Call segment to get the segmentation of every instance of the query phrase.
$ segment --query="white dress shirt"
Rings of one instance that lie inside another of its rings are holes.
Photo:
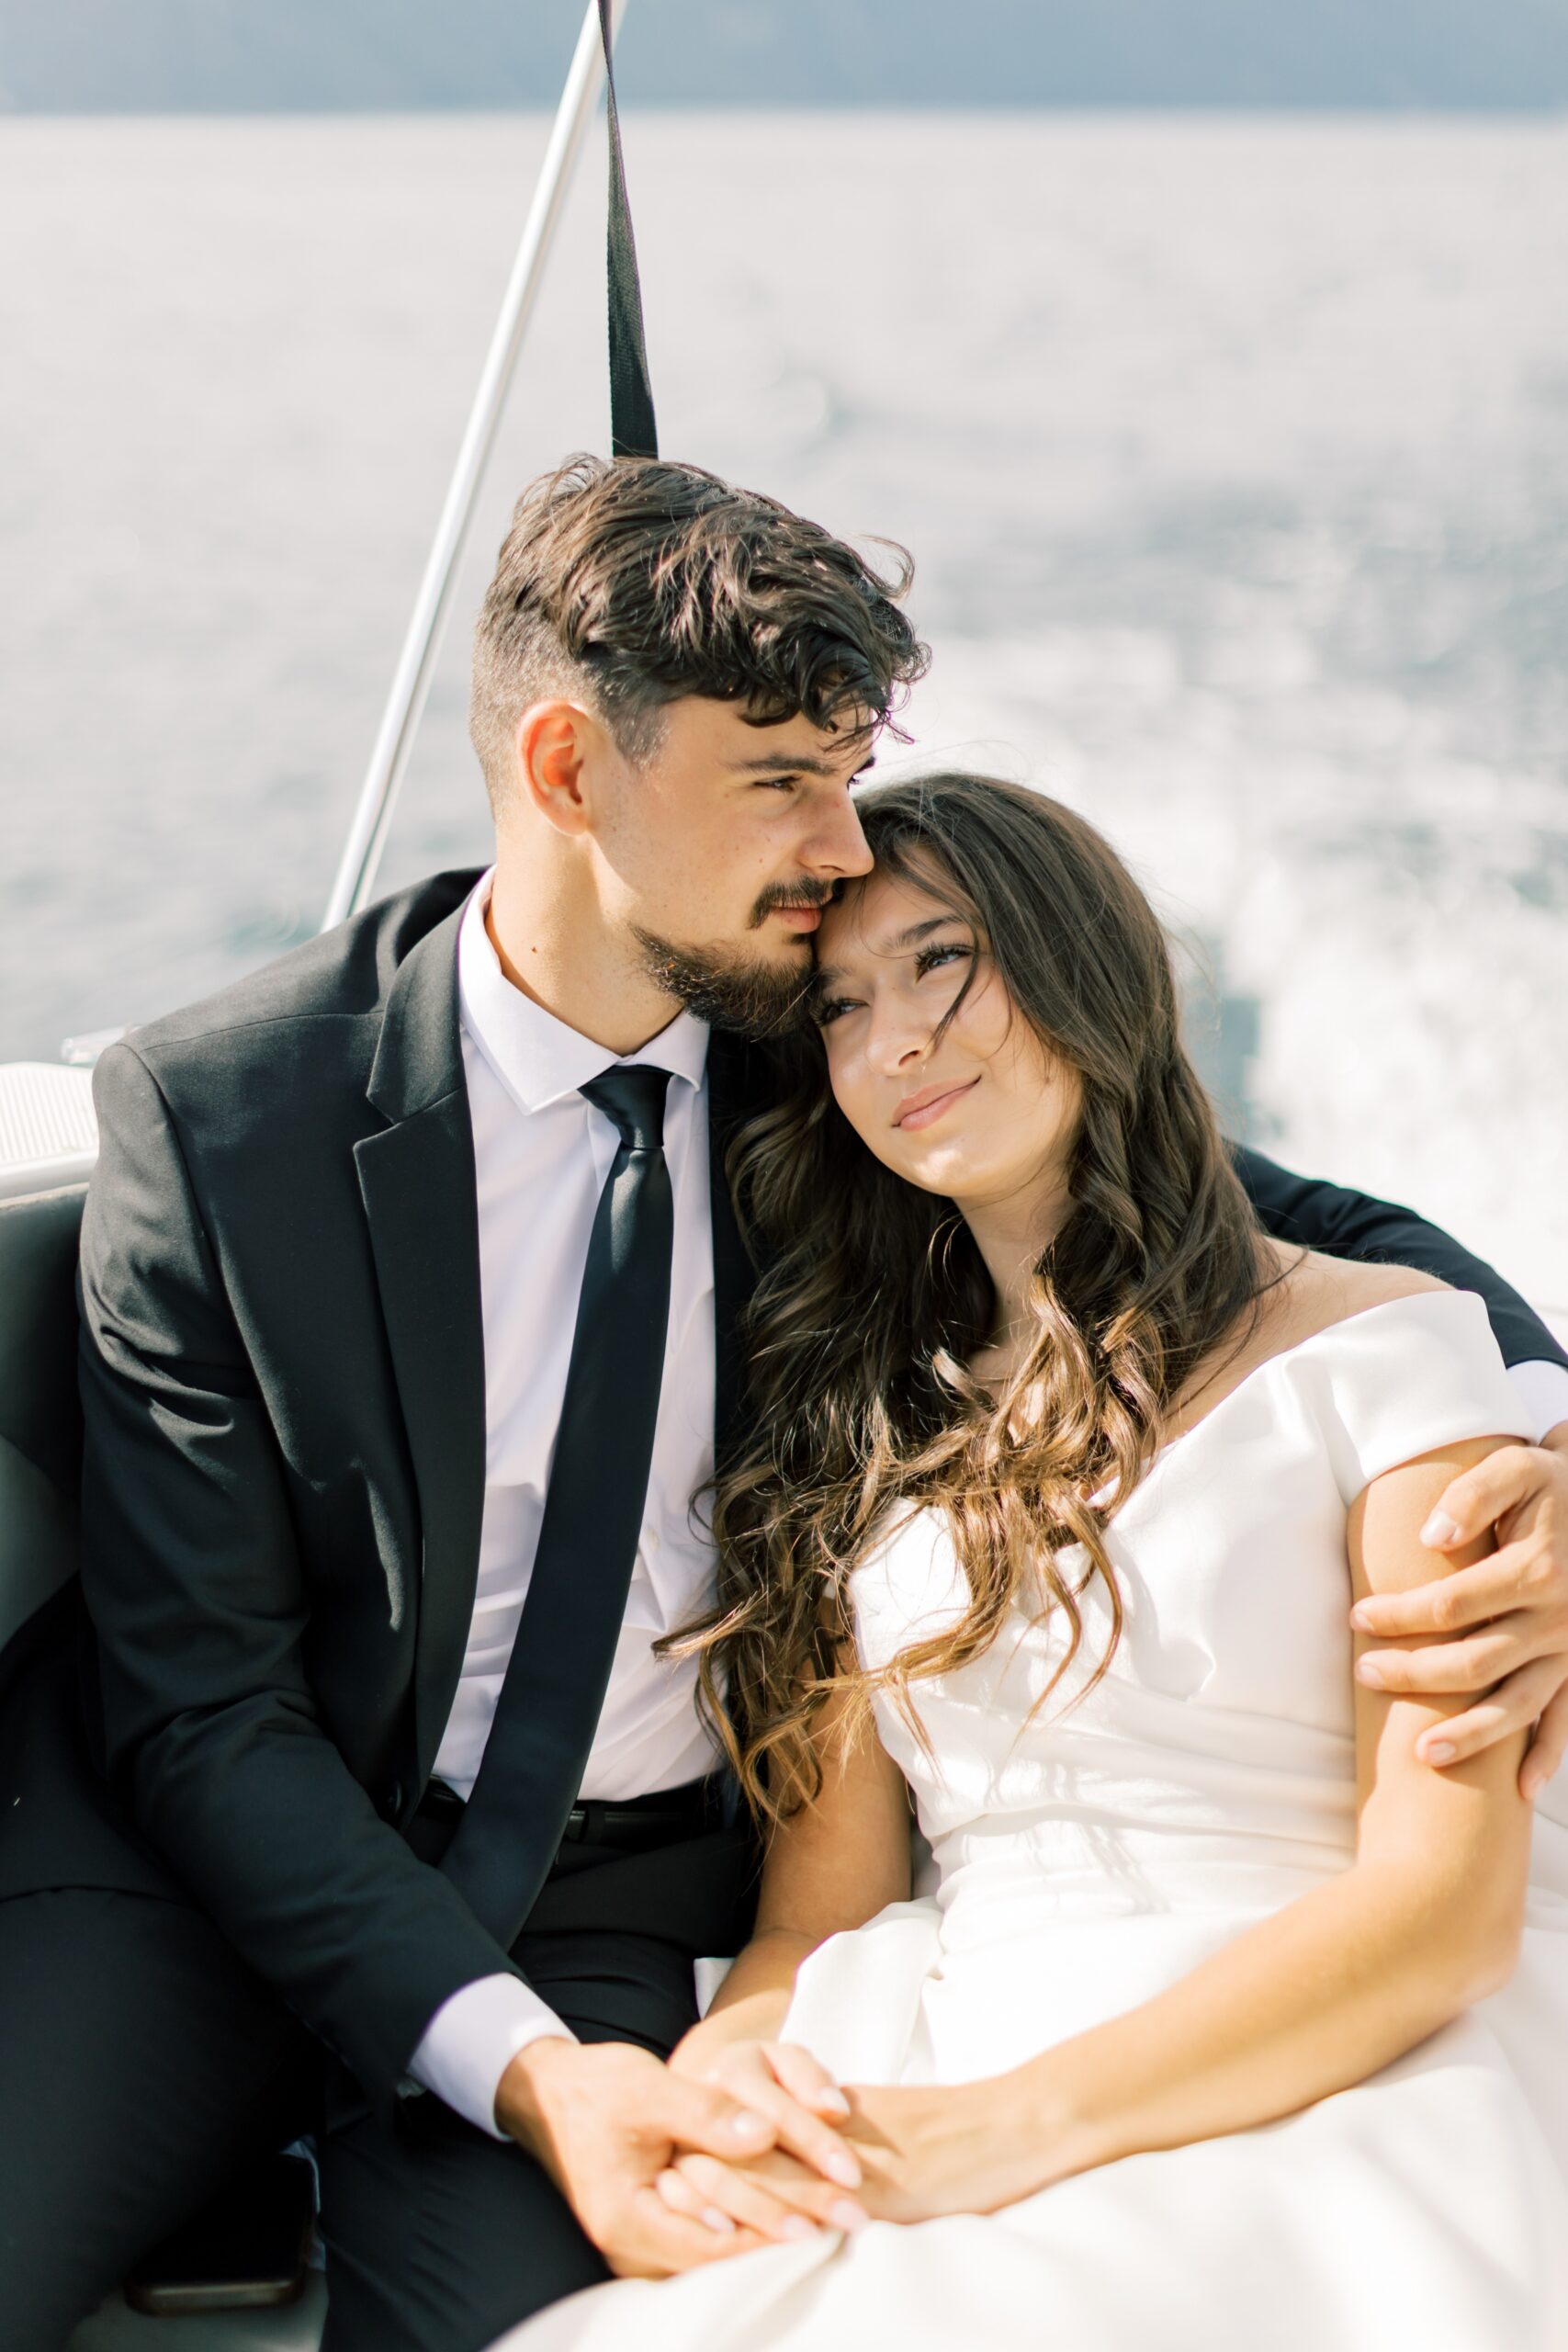
[[[460,927],[457,955],[461,1037],[475,1148],[486,1392],[486,1481],[475,1604],[459,1682],[433,1770],[466,1799],[477,1777],[529,1584],[542,1520],[592,1224],[619,1140],[615,1125],[577,1091],[621,1060],[671,1070],[663,1135],[673,1198],[671,1289],[664,1372],[643,1521],[620,1636],[580,1794],[622,1800],[684,1783],[714,1769],[715,1747],[695,1710],[696,1667],[655,1657],[651,1645],[708,1606],[715,1589],[711,1545],[692,1521],[691,1498],[712,1470],[716,1368],[705,1023],[684,1012],[638,1052],[619,1057],[560,1023],[505,978],[484,923],[491,876],[472,893]],[[492,2134],[494,2094],[509,2060],[533,2038],[569,2030],[545,2002],[514,1977],[498,1974],[464,1987],[434,2014],[410,2064],[412,2077]]]
[[[1568,1421],[1568,1369],[1550,1361],[1537,1360],[1512,1367],[1510,1374],[1534,1425],[1537,1442],[1561,1424]]]
[[[664,1138],[675,1207],[671,1305],[664,1372],[644,1521],[615,1658],[581,1791],[585,1797],[626,1798],[681,1784],[713,1769],[716,1751],[695,1712],[695,1668],[655,1658],[652,1643],[706,1607],[715,1590],[711,1547],[692,1522],[689,1500],[712,1470],[715,1394],[715,1329],[708,1170],[705,1024],[684,1013],[636,1054],[617,1057],[555,1019],[505,978],[483,922],[492,876],[485,875],[470,898],[459,932],[458,971],[461,1035],[476,1157],[486,1385],[487,1469],[476,1602],[457,1690],[434,1772],[466,1798],[474,1784],[514,1638],[539,1534],[592,1222],[619,1139],[613,1125],[576,1091],[621,1059],[670,1069]],[[502,2073],[517,2052],[543,2034],[572,2036],[547,2005],[515,1977],[499,1973],[462,1987],[434,2016],[409,2065],[412,2078],[498,2139],[492,2104]],[[1539,1361],[1513,1369],[1539,1435],[1568,1419],[1568,1370]]]

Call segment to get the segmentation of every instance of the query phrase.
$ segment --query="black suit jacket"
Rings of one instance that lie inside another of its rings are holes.
[[[476,876],[458,872],[416,885],[204,1004],[146,1028],[103,1057],[95,1083],[102,1147],[85,1216],[82,1244],[83,1588],[88,1612],[86,1735],[111,1794],[35,1737],[27,1746],[28,1822],[0,1839],[0,1890],[84,1882],[167,1893],[172,1873],[378,2099],[388,2097],[439,2003],[471,1979],[513,1966],[445,1879],[414,1858],[401,1835],[431,1771],[464,1657],[477,1570],[485,1465],[484,1381],[474,1162],[458,1030],[456,949],[460,908]],[[1242,1152],[1241,1170],[1270,1228],[1325,1249],[1419,1264],[1485,1295],[1508,1360],[1561,1351],[1497,1278],[1407,1212],[1299,1179]],[[719,1169],[724,1144],[766,1078],[746,1049],[716,1034],[710,1064],[720,1418],[741,1396],[736,1331],[750,1278]]]

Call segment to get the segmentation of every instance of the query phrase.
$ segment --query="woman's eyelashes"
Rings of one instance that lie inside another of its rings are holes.
[[[846,1011],[853,1009],[852,1001],[843,998],[818,997],[812,1001],[809,1010],[809,1017],[819,1030],[829,1025]]]
[[[924,978],[928,973],[957,959],[971,960],[976,951],[970,942],[956,942],[932,944],[921,949],[915,958],[916,978]]]

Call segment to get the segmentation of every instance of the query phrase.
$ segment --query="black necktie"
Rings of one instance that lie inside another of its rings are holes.
[[[667,1072],[649,1066],[614,1067],[580,1091],[615,1124],[621,1140],[599,1200],[586,1261],[548,1488],[532,1574],[513,1650],[471,1797],[441,1865],[498,1941],[510,1948],[541,1889],[579,1792],[609,1679],[641,1530],[663,1371],[673,1237],[672,1194],[662,1143]]]

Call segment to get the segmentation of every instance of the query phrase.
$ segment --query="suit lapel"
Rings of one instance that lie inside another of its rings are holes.
[[[415,1667],[415,1732],[420,1787],[428,1777],[457,1686],[470,1623],[477,1576],[485,1474],[485,1385],[475,1161],[458,1030],[456,958],[460,908],[424,935],[400,967],[389,996],[367,1093],[389,1125],[355,1146],[355,1157],[420,1507],[422,1570]]]

